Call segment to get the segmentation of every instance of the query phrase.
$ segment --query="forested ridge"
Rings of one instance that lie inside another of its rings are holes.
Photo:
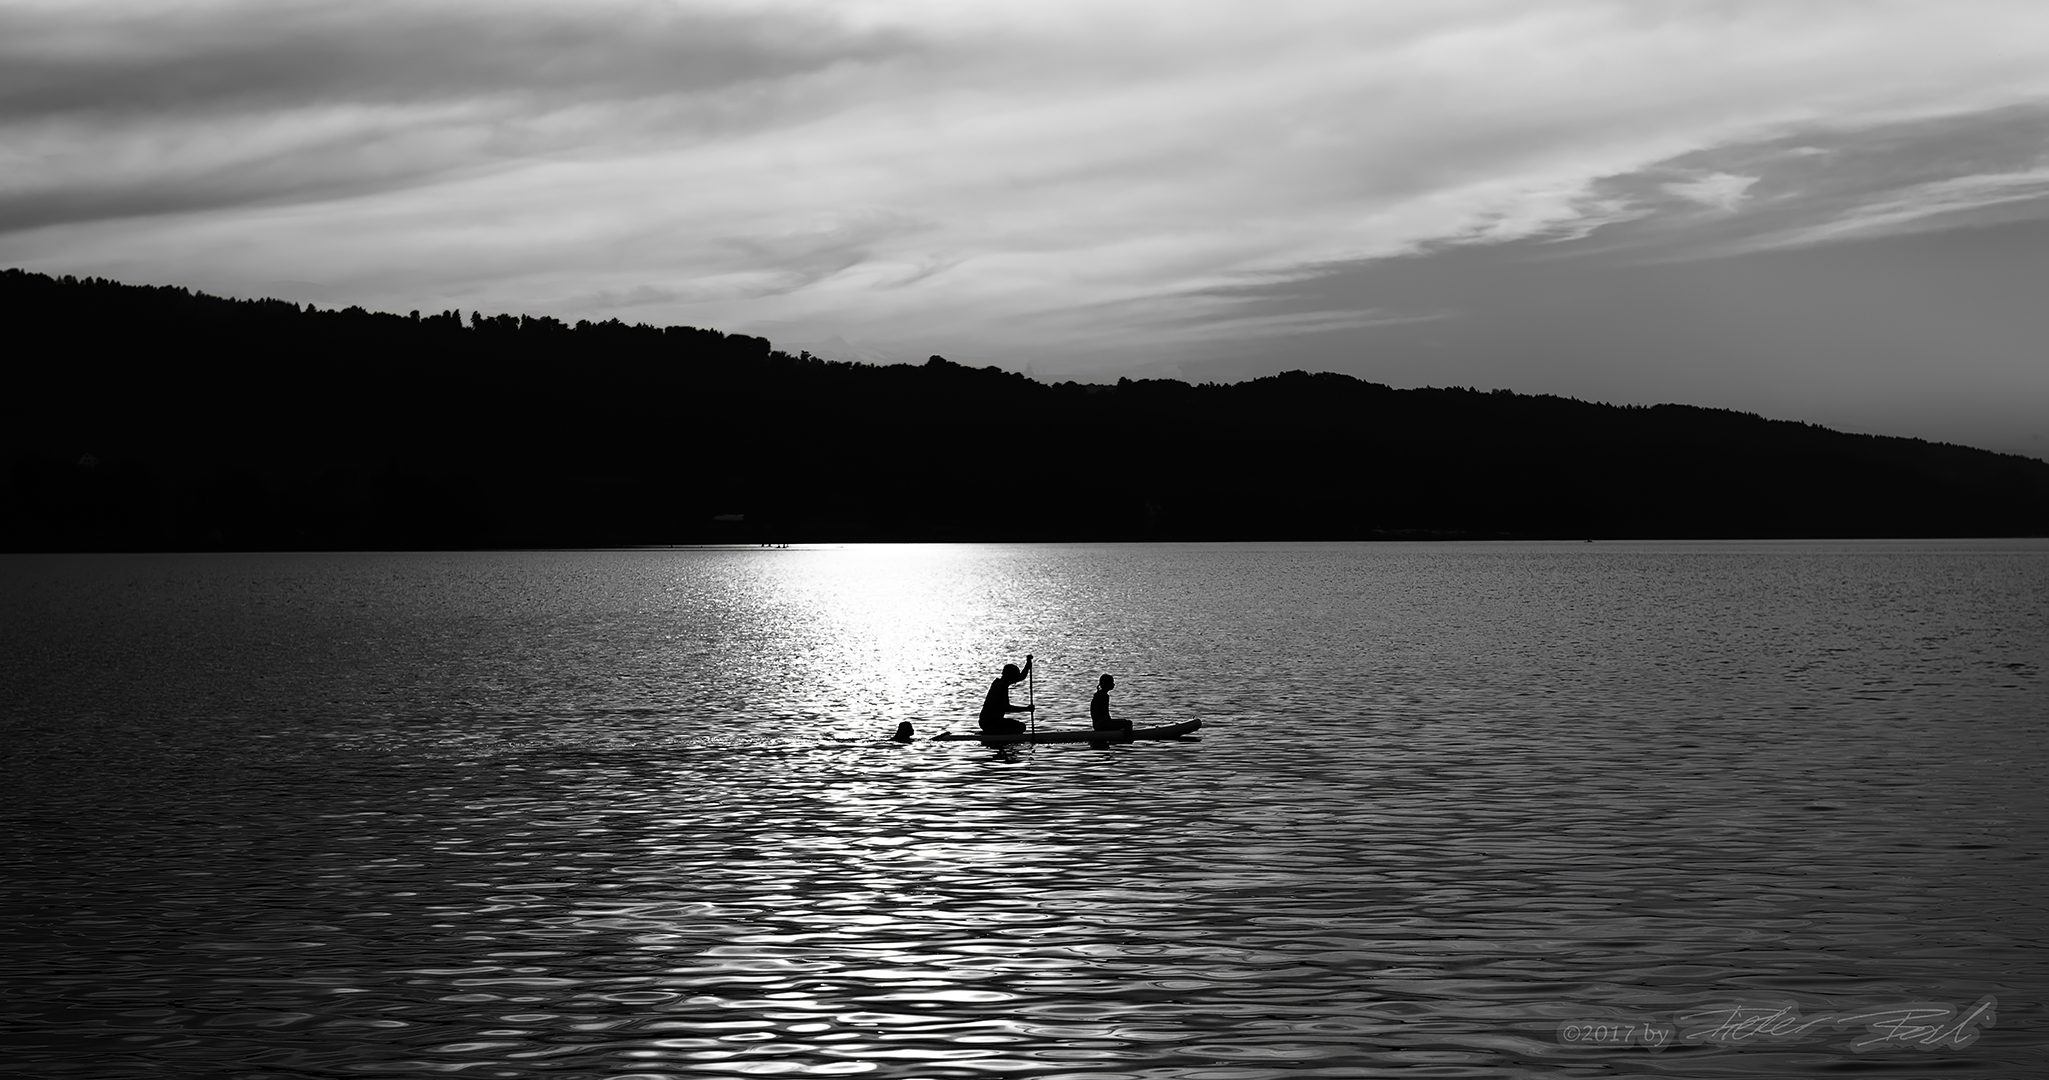
[[[1194,385],[1168,380],[1044,384],[1014,373],[944,361],[882,367],[786,355],[761,338],[694,328],[561,321],[552,318],[332,310],[10,270],[0,274],[8,354],[0,544],[11,550],[437,548],[894,540],[1038,540],[1940,536],[2049,534],[2049,462],[1921,440],[1845,434],[1811,425],[1681,405],[1620,407],[1550,396],[1455,388],[1399,390],[1337,374],[1288,373],[1241,383]]]

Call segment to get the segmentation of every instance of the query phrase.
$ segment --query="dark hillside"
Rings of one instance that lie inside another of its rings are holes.
[[[334,311],[12,271],[0,275],[0,317],[7,327],[6,434],[0,445],[0,544],[9,549],[467,547],[889,539],[1273,539],[1414,537],[1761,537],[2049,534],[2049,464],[2031,459],[1676,405],[1629,409],[1551,397],[1452,389],[1397,390],[1339,375],[1294,373],[1229,386],[1158,381],[1044,385],[1015,374],[945,362],[879,368],[784,355],[763,339],[692,328],[561,322],[550,318]]]

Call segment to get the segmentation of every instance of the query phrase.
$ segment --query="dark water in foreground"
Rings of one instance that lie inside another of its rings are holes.
[[[40,1077],[660,1077],[771,1074],[1030,1078],[2038,1076],[2049,1056],[2044,786],[2049,685],[2049,542],[1963,543],[888,548],[435,555],[16,557],[0,560],[0,1073]],[[1080,727],[1096,674],[1117,673],[1119,711],[1144,723],[1202,717],[1204,741],[993,752],[974,743],[882,742],[897,719],[964,729],[997,665],[1037,652],[1041,724]],[[1914,1004],[1955,1009],[1950,1037],[1833,1018]],[[1576,1019],[1633,1023],[1667,1049],[1567,1042],[1559,1025]],[[1793,1007],[1810,1026],[1772,1041],[1710,1012]]]

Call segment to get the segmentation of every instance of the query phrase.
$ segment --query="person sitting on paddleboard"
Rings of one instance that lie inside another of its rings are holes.
[[[1099,688],[1092,698],[1090,709],[1093,729],[1101,731],[1129,731],[1134,726],[1130,720],[1113,720],[1110,715],[1109,695],[1115,684],[1113,676],[1106,673],[1099,679]]]
[[[983,731],[995,734],[1014,734],[1026,731],[1025,722],[1006,718],[1008,713],[1033,710],[1033,706],[1014,706],[1009,699],[1009,687],[1029,676],[1033,657],[1028,653],[1023,670],[1012,664],[1006,664],[1000,677],[992,682],[980,714],[980,725]]]

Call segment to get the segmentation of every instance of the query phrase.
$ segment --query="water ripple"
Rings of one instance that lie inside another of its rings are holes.
[[[1275,1077],[1798,1076],[1860,1071],[2031,1076],[2044,991],[2040,783],[2049,554],[1908,548],[1582,551],[1536,545],[1489,548],[940,549],[927,552],[566,553],[37,563],[8,597],[36,618],[0,642],[30,663],[7,678],[0,1030],[22,1075],[622,1077],[805,1075],[1263,1080]],[[1560,1042],[1561,1021],[1668,1017],[1732,1000],[1790,1003],[1809,1015],[1921,1000],[1966,1006],[1992,994],[2001,1020],[1965,1049],[1848,1053],[1845,1035],[1772,1045],[1607,1048]],[[1209,718],[1203,742],[1024,750],[878,739],[903,715],[934,733],[972,709],[988,664],[1033,649],[1042,657],[1041,700],[1077,715],[1097,669],[1118,670],[1128,713]],[[1033,643],[992,628],[990,594],[1014,595],[1034,625],[1074,627]]]

